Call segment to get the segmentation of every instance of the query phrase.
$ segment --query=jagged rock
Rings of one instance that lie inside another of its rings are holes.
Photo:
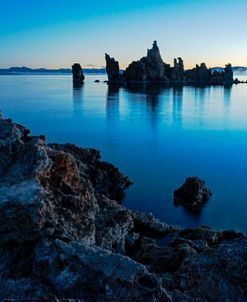
[[[147,50],[147,56],[139,60],[141,61],[132,62],[127,68],[124,74],[128,83],[143,82],[154,83],[165,82],[169,81],[165,75],[165,64],[162,59],[156,41],[154,41],[153,46],[152,48]]]
[[[59,150],[72,154],[75,159],[80,172],[81,176],[87,177],[91,182],[96,192],[104,195],[112,199],[119,201],[124,197],[124,190],[132,184],[131,180],[127,176],[120,172],[118,168],[109,163],[100,160],[101,156],[99,151],[94,149],[83,149],[75,145],[71,144],[49,144],[50,147],[54,149]]]
[[[150,238],[144,237],[137,242],[135,249],[132,249],[131,257],[137,261],[147,266],[149,270],[154,273],[161,274],[167,272],[174,273],[180,266],[183,260],[187,257],[193,253],[196,253],[196,250],[187,243],[180,243],[176,245],[172,246],[159,246],[154,240],[150,240]]]
[[[202,63],[199,68],[198,73],[198,79],[195,80],[200,82],[204,82],[206,83],[210,82],[211,72],[207,67],[205,63]]]
[[[118,61],[117,61],[113,58],[112,58],[107,54],[105,54],[106,66],[106,70],[108,77],[108,81],[111,83],[120,83],[121,81],[121,76],[119,72],[119,65]]]
[[[59,299],[55,296],[51,294],[52,295],[41,297],[43,298],[35,299],[6,299],[2,301],[4,302],[85,302],[84,300],[80,299]]]
[[[227,64],[225,67],[224,72],[224,80],[225,84],[231,84],[233,81],[233,73],[232,66],[231,64]]]
[[[213,71],[211,78],[211,82],[215,84],[220,84],[224,82],[224,72],[220,71],[215,71],[217,70]]]
[[[185,244],[189,246],[193,249],[198,253],[203,252],[207,250],[211,247],[215,247],[220,244],[240,238],[244,238],[244,234],[240,232],[237,232],[233,230],[220,232],[208,227],[204,226],[182,230],[169,241],[169,246],[176,247]]]
[[[216,71],[212,72],[210,68],[209,70],[204,62],[194,68],[189,70],[184,71],[184,63],[182,58],[174,59],[174,66],[172,67],[163,61],[156,41],[154,41],[152,48],[147,50],[147,55],[139,60],[131,63],[122,74],[120,74],[118,61],[106,54],[105,56],[106,62],[106,70],[109,78],[108,84],[116,84],[127,85],[129,86],[135,84],[166,84],[175,85],[180,84],[201,85],[220,84],[218,85],[234,84],[232,68],[230,64],[226,65],[225,70],[220,72]]]
[[[99,211],[96,216],[96,244],[106,249],[119,253],[124,254],[126,250],[125,243],[127,239],[129,233],[133,230],[134,224],[133,219],[130,212],[116,202],[107,198],[104,196],[98,196],[97,200],[99,205]]]
[[[32,298],[38,298],[47,296],[52,292],[58,298],[82,299],[84,301],[124,301],[167,301],[171,301],[167,293],[162,287],[160,278],[148,272],[146,268],[142,265],[134,262],[130,258],[107,251],[96,246],[92,247],[86,246],[80,242],[74,241],[67,243],[60,240],[51,240],[43,239],[29,248],[26,252],[26,257],[29,256],[32,261],[18,261],[15,270],[12,271],[10,266],[9,274],[0,285],[0,293],[1,299],[9,299],[18,297],[19,299]],[[21,266],[27,265],[28,270],[24,271]],[[24,258],[23,254],[19,255]]]
[[[94,301],[104,302],[113,301],[120,302],[145,301],[149,302],[184,301],[235,301],[235,296],[241,302],[246,300],[247,292],[246,268],[247,250],[247,240],[244,234],[233,230],[219,232],[207,227],[183,229],[160,222],[151,214],[126,209],[119,202],[131,181],[111,164],[100,161],[100,152],[94,149],[84,149],[71,144],[46,144],[44,136],[32,136],[26,128],[15,123],[10,119],[1,119],[0,125],[0,301],[23,301],[89,302]]]
[[[197,63],[196,67],[190,70],[187,70],[185,73],[185,78],[187,82],[198,84],[209,84],[211,81],[211,70],[207,68],[206,64],[205,63],[201,63],[200,67]]]
[[[176,274],[175,278],[177,279],[178,287],[183,293],[185,297],[176,301],[189,301],[185,298],[190,298],[190,301],[195,301],[196,298],[200,298],[200,301],[246,301],[247,291],[247,266],[242,264],[246,262],[247,250],[247,239],[238,239],[231,242],[219,245],[217,248],[210,248],[200,254],[194,254],[186,258],[182,263]]]
[[[75,88],[79,88],[83,85],[85,77],[83,73],[83,71],[80,64],[79,63],[75,63],[75,65],[74,63],[72,67],[73,81],[73,85]]]
[[[154,217],[152,213],[145,213],[137,211],[131,211],[131,213],[134,223],[134,228],[135,232],[140,232],[145,236],[152,238],[157,239],[161,238],[171,233],[173,233],[181,229],[177,226],[171,226],[161,222],[157,219]]]
[[[13,124],[14,132],[8,142],[8,148],[1,149],[4,158],[9,158],[0,167],[1,174],[0,195],[1,193],[0,208],[0,227],[2,234],[0,238],[0,242],[23,242],[27,240],[37,240],[38,238],[46,236],[47,232],[53,237],[64,238],[71,240],[80,238],[88,243],[94,243],[94,219],[97,206],[92,186],[86,178],[80,178],[79,171],[74,158],[70,154],[51,149],[41,142],[38,137],[32,137],[26,142],[17,138],[21,129]],[[9,151],[6,156],[7,149]]]
[[[16,298],[23,299],[36,299],[48,296],[52,293],[59,299],[67,297],[87,301],[112,301],[113,296],[116,302],[122,300],[124,296],[127,301],[132,301],[133,297],[138,301],[170,300],[162,286],[159,278],[147,272],[145,268],[124,256],[125,240],[128,235],[129,230],[133,228],[133,219],[129,211],[114,201],[106,198],[123,196],[123,191],[130,183],[129,179],[111,164],[100,162],[100,155],[98,151],[93,149],[83,149],[70,144],[62,145],[54,144],[46,145],[44,140],[40,141],[40,137],[36,137],[24,135],[25,128],[14,123],[10,120],[1,120],[0,125],[0,146],[1,158],[6,158],[0,165],[1,177],[0,192],[1,196],[0,205],[0,270],[0,297],[4,299]],[[97,280],[98,291],[95,291],[95,280]],[[109,241],[103,238],[103,232]],[[111,253],[115,250],[119,255]]]
[[[186,180],[184,184],[178,189],[174,192],[174,203],[177,205],[181,204],[186,206],[192,209],[196,209],[202,207],[209,199],[212,195],[211,191],[205,187],[205,181],[204,181],[197,177],[188,177],[190,178],[186,178]]]
[[[184,64],[182,58],[178,58],[178,62],[177,59],[174,59],[174,66],[172,70],[172,73],[171,78],[173,82],[183,82],[184,80]]]
[[[145,63],[141,61],[133,61],[127,68],[124,74],[128,83],[133,83],[144,82],[144,83],[148,81]]]

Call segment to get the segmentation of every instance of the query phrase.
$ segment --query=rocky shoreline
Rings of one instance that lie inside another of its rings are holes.
[[[120,202],[125,190],[132,182],[113,165],[100,160],[100,152],[94,149],[84,149],[72,144],[46,144],[45,135],[31,136],[26,128],[0,116],[0,277],[0,301],[76,301],[80,302],[103,301],[168,302],[211,301],[247,301],[247,239],[245,234],[232,230],[228,231],[217,231],[205,226],[186,229],[176,226],[170,226],[157,220],[152,214],[138,212],[123,207]]]

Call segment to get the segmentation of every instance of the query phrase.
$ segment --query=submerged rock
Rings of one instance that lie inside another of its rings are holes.
[[[31,301],[88,302],[95,301],[104,302],[117,301],[135,302],[210,301],[245,301],[247,294],[246,277],[247,239],[243,233],[232,231],[219,232],[207,227],[183,229],[160,222],[151,214],[126,209],[120,202],[125,190],[131,183],[129,178],[112,165],[101,161],[99,151],[94,149],[86,149],[70,144],[46,144],[45,136],[32,136],[26,128],[15,123],[10,119],[0,119],[0,301]]]
[[[85,77],[83,73],[83,71],[80,64],[79,63],[75,63],[72,67],[73,81],[73,85],[75,88],[79,88],[83,85]]]
[[[186,206],[192,209],[196,209],[201,207],[209,200],[212,195],[212,192],[208,189],[207,189],[205,185],[205,181],[204,181],[197,177],[189,177],[181,187],[174,192],[174,203],[177,205],[181,204]]]

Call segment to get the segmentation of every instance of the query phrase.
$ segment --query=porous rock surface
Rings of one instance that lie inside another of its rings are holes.
[[[209,200],[212,195],[212,194],[211,190],[206,187],[205,183],[206,182],[198,177],[195,176],[191,177],[187,177],[183,185],[174,192],[174,203],[177,205],[181,204],[193,210],[194,209],[199,209],[204,206],[205,203]]]
[[[130,185],[130,180],[112,165],[101,161],[99,151],[92,149],[83,149],[71,144],[46,144],[44,136],[30,136],[28,130],[9,119],[0,118],[0,289],[0,301],[69,301],[73,302],[106,301],[146,301],[150,302],[169,301],[246,301],[247,291],[247,240],[244,234],[233,231],[219,232],[207,227],[199,227],[192,229],[183,229],[160,222],[151,214],[137,212],[125,208],[119,202],[124,194],[124,190]]]

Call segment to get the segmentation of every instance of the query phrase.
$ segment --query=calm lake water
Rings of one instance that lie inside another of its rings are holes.
[[[109,90],[107,84],[103,83],[106,77],[97,75],[88,75],[83,89],[72,89],[71,76],[19,75],[17,76],[0,76],[0,107],[6,117],[10,117],[31,129],[33,134],[45,134],[50,142],[71,142],[84,147],[93,147],[101,150],[103,159],[114,163],[133,180],[134,184],[127,192],[124,204],[128,207],[153,213],[164,222],[186,226],[209,225],[218,228],[235,228],[247,231],[247,84],[235,85],[231,88],[217,87],[195,88],[191,87],[154,89],[150,91],[130,91],[123,89],[116,91]],[[208,186],[213,192],[213,197],[200,213],[194,214],[187,211],[182,207],[175,207],[173,203],[173,191],[183,183],[186,177],[195,175],[205,179]],[[94,79],[100,79],[101,83],[95,83]]]

